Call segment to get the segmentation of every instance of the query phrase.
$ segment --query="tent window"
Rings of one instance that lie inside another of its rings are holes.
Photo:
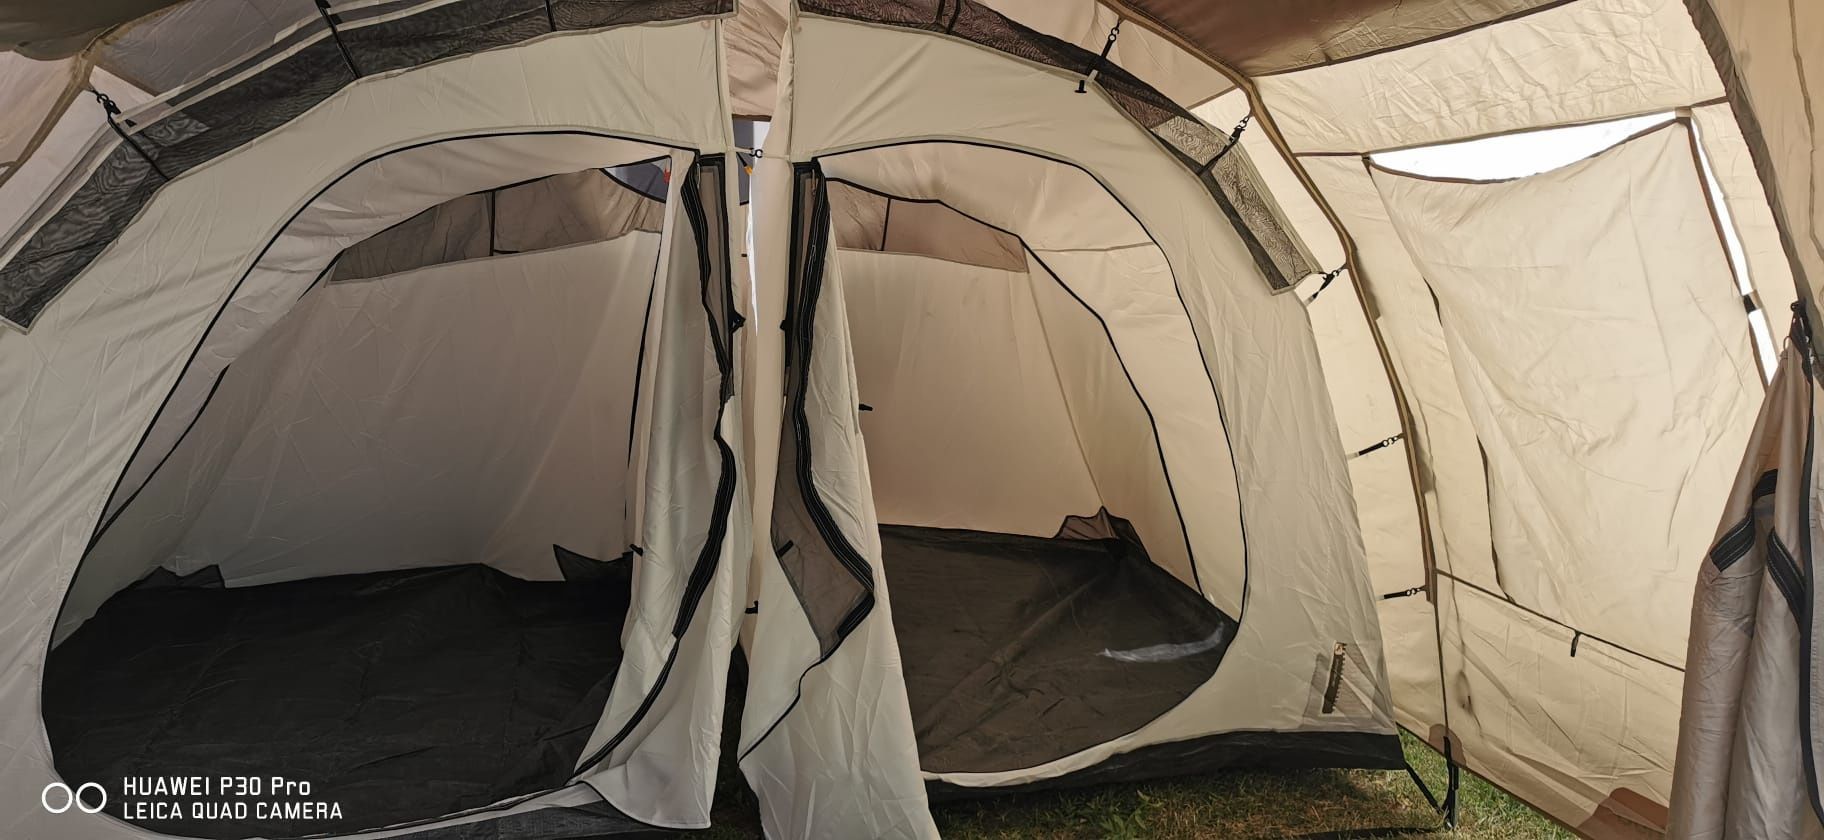
[[[1479,180],[1502,180],[1531,176],[1566,166],[1604,151],[1640,133],[1675,119],[1670,111],[1625,119],[1507,134],[1486,138],[1371,154],[1371,160],[1390,169],[1428,177]],[[1740,291],[1749,307],[1749,323],[1764,379],[1771,379],[1778,353],[1767,314],[1756,305],[1756,283],[1738,229],[1709,158],[1700,143],[1697,153],[1699,168]],[[1774,324],[1786,316],[1784,312],[1774,315]]]
[[[826,180],[815,163],[796,165],[786,333],[786,420],[782,428],[772,527],[775,542],[795,546],[778,558],[808,618],[826,657],[873,607],[873,569],[835,522],[818,492],[813,476],[811,419],[807,412],[818,304],[829,247],[830,211]]]
[[[601,169],[589,169],[462,196],[426,210],[344,251],[329,278],[332,283],[377,277],[429,266],[495,255],[522,253],[614,238],[633,231],[660,232],[664,216],[664,192],[654,198]],[[627,167],[638,180],[657,177],[662,187],[667,163],[651,162]]]

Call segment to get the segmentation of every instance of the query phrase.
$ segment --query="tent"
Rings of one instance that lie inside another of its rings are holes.
[[[915,836],[930,831],[913,801],[1178,773],[1230,763],[1296,767],[1315,748],[1331,766],[1377,766],[1381,702],[1397,725],[1587,837],[1648,837],[1668,831],[1692,595],[1766,388],[1755,324],[1783,325],[1799,271],[1768,151],[1805,176],[1804,45],[1806,11],[1725,10],[1725,20],[1761,38],[1757,61],[1788,134],[1756,128],[1727,59],[1741,44],[1712,32],[1709,4],[1630,0],[1539,3],[843,2],[802,1],[748,12],[730,90],[756,108],[775,101],[755,205],[758,308],[785,314],[754,334],[753,414],[756,493],[756,616],[749,657],[787,651],[808,669],[748,689],[743,762],[772,835]],[[1066,633],[1040,611],[1016,619],[987,608],[1027,582],[976,557],[1043,557],[1060,577],[1079,534],[1120,538],[1239,627],[1202,652],[1193,618],[1157,636],[1076,645],[1086,659],[1136,646],[1218,666],[1162,715],[1106,735],[1073,726],[1099,683],[1085,664],[1054,687],[1041,674],[1080,633],[1145,632],[1118,583]],[[1534,175],[1486,182],[1418,175],[1380,162],[1382,153],[1658,114],[1652,126],[1585,160]],[[1347,685],[1349,651],[1363,651],[1361,717],[1335,717],[1322,689],[1329,655]],[[1779,811],[1791,796],[1735,806],[1748,819],[1816,826],[1816,813]],[[1102,742],[1023,754],[1005,744],[1053,728]],[[1145,417],[1157,451],[1109,454]],[[777,461],[768,450],[775,369],[784,408]],[[947,660],[974,643],[991,650],[971,671]],[[1171,498],[1186,528],[1174,535],[1158,498]],[[1761,737],[1797,739],[1791,721]],[[1136,487],[1157,462],[1152,496]]]
[[[1787,351],[1770,403],[1755,331],[1813,306],[1824,263],[1813,211],[1820,14],[1766,0],[1313,0],[1264,5],[1167,0],[115,0],[13,4],[0,17],[0,245],[0,651],[0,835],[29,837],[254,836],[574,837],[709,825],[730,656],[747,662],[735,754],[772,837],[933,837],[930,801],[1247,766],[1399,768],[1399,728],[1588,837],[1804,835],[1817,830],[1810,607],[1810,448],[1793,444],[1808,353]],[[1388,152],[1644,116],[1654,124],[1584,161],[1503,181],[1437,177],[1399,168]],[[253,792],[249,815],[160,811],[160,803],[243,799],[157,790],[193,775],[305,781],[315,792]],[[1742,624],[1791,621],[1754,648],[1771,670],[1732,671]],[[1730,581],[1766,579],[1756,606],[1711,595]],[[761,150],[738,138],[735,119],[768,124]],[[1802,545],[1787,564],[1761,533]]]
[[[5,357],[7,581],[6,774],[18,789],[0,820],[6,837],[253,836],[367,833],[430,837],[506,832],[555,837],[707,824],[726,671],[745,584],[745,537],[733,266],[737,171],[717,66],[718,23],[671,4],[559,5],[550,17],[492,4],[409,3],[327,16],[310,4],[252,21],[241,4],[182,5],[113,31],[110,42],[139,58],[98,61],[138,80],[113,89],[96,68],[9,181]],[[183,45],[205,36],[258,47],[225,67]],[[46,200],[21,203],[18,192],[42,184]],[[173,795],[171,778],[210,780]]]

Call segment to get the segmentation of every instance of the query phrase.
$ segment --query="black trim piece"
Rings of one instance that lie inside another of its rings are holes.
[[[1778,468],[1766,470],[1758,479],[1752,491],[1751,499],[1757,500],[1775,492],[1778,484]]]
[[[783,556],[796,546],[792,540],[787,541],[775,548],[774,553],[776,557]]]
[[[1344,265],[1323,274],[1322,281],[1319,286],[1305,301],[1307,305],[1313,303],[1323,291],[1329,287],[1333,282],[1348,266]]]
[[[327,25],[330,35],[349,70],[357,78],[361,78],[362,74],[342,38],[339,27],[340,23],[339,16],[331,12],[329,0],[315,0],[315,4],[323,21]]]
[[[824,264],[828,249],[829,205],[824,175],[816,162],[794,165],[795,173],[801,184],[807,178],[814,184],[815,197],[809,222],[811,235],[802,253],[794,253],[793,265],[801,269],[790,278],[795,288],[788,301],[787,319],[792,325],[787,334],[796,352],[787,356],[798,363],[792,366],[797,382],[790,410],[791,429],[797,444],[796,475],[805,506],[818,532],[836,558],[862,586],[865,594],[837,626],[838,644],[872,609],[874,584],[872,567],[841,531],[815,487],[812,445],[805,391],[809,388],[816,308],[821,296]],[[794,217],[800,209],[794,201]]]
[[[1227,141],[1220,151],[1206,164],[1199,170],[1201,175],[1213,172],[1214,167],[1231,151],[1238,146],[1242,135],[1252,120],[1253,115],[1251,111],[1242,117],[1233,128],[1228,136]]]
[[[1785,600],[1792,615],[1802,629],[1809,624],[1805,599],[1806,582],[1793,555],[1784,545],[1776,532],[1769,532],[1766,568],[1769,575]]]
[[[1427,591],[1426,586],[1422,585],[1409,588],[1405,590],[1387,593],[1380,596],[1380,600],[1391,600],[1418,595]]]
[[[1391,446],[1403,439],[1403,433],[1399,433],[1375,443],[1350,455],[1350,459],[1361,457]]]
[[[720,456],[720,473],[712,510],[709,535],[686,583],[684,600],[672,632],[675,639],[682,640],[698,605],[714,577],[734,500],[737,466],[734,452],[721,433],[721,425],[734,392],[732,333],[723,329],[733,305],[732,280],[727,242],[728,227],[725,201],[724,160],[721,155],[702,156],[686,173],[682,191],[684,210],[695,234],[702,287],[701,295],[719,375],[718,404],[712,435]],[[713,195],[717,224],[710,223],[701,193]],[[722,320],[717,320],[717,308],[722,309]],[[708,240],[713,236],[717,241],[712,245]]]
[[[127,133],[117,120],[123,112],[111,97],[91,87],[90,91],[104,109],[104,118],[113,132],[127,145],[165,182],[172,179],[159,165],[155,159],[131,136]]]
[[[1236,769],[1292,770],[1339,768],[1398,770],[1405,765],[1398,734],[1365,732],[1300,732],[1238,731],[1146,746],[1110,757],[1095,765],[1056,777],[1002,787],[971,787],[936,779],[926,781],[926,790],[932,801],[958,801],[1208,773]]]
[[[85,559],[102,538],[131,506],[155,478],[197,425],[228,375],[232,365],[223,368],[217,375],[203,401],[171,446],[147,474],[144,480],[94,532],[84,551]],[[153,426],[148,428],[148,434],[156,425],[156,418]],[[124,468],[120,480],[125,478]],[[129,459],[129,467],[134,459]],[[71,583],[76,579],[72,576]]]
[[[1120,30],[1125,19],[1118,17],[1116,22],[1109,32],[1100,52],[1079,81],[1075,92],[1079,94],[1087,94],[1087,83],[1097,77],[1102,70],[1108,63],[1108,57],[1118,39]],[[951,22],[953,28],[955,20],[954,14]],[[961,10],[961,5],[959,1],[958,14]]]
[[[1732,527],[1719,538],[1709,553],[1709,558],[1719,571],[1726,570],[1751,550],[1755,542],[1755,520],[1751,514]],[[1762,495],[1757,488],[1756,497]],[[1772,476],[1772,470],[1767,474]]]

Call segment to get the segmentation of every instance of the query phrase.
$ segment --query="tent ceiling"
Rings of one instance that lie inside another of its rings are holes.
[[[1565,2],[1561,0],[1283,0],[1272,4],[1221,2],[1210,0],[1126,0],[1115,3],[1154,23],[1206,55],[1251,76],[1325,64],[1445,36]]]
[[[15,50],[33,57],[48,59],[67,56],[80,50],[102,31],[173,4],[173,0],[83,0],[77,3],[66,0],[0,0],[0,49]]]

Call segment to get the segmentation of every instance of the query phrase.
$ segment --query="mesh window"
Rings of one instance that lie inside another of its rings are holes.
[[[779,562],[810,622],[826,657],[871,609],[873,602],[872,567],[854,548],[830,516],[812,481],[811,433],[806,408],[815,320],[829,241],[830,219],[826,182],[814,163],[797,166],[792,221],[786,352],[786,421],[782,427],[771,529]]]
[[[120,123],[128,138],[110,151],[99,167],[58,206],[0,271],[0,318],[26,326],[116,238],[162,184],[243,145],[288,122],[362,75],[405,68],[518,42],[557,30],[581,30],[733,12],[733,0],[549,0],[459,0],[398,18],[369,24],[337,18],[337,34],[309,45],[229,87],[166,104],[154,119]],[[372,8],[388,12],[406,3]]]
[[[1117,107],[1161,142],[1181,163],[1195,173],[1243,238],[1269,285],[1276,291],[1287,290],[1304,276],[1318,271],[1269,203],[1267,193],[1251,166],[1241,165],[1235,154],[1225,154],[1230,140],[1161,93],[1107,59],[1078,46],[1024,26],[973,0],[801,0],[800,7],[805,13],[925,30],[967,40],[1023,59],[1080,74],[1095,73],[1095,81]]]

